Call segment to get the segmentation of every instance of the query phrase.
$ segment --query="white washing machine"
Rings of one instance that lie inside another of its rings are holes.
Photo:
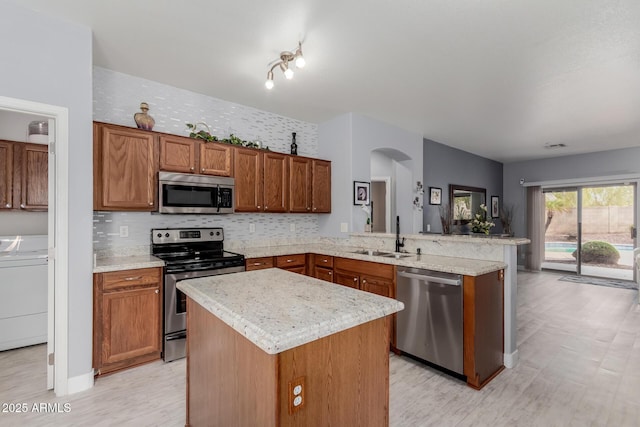
[[[47,253],[48,239],[46,235],[35,235],[31,236],[0,236],[0,351],[47,342],[47,295],[48,289],[47,282],[48,278]]]

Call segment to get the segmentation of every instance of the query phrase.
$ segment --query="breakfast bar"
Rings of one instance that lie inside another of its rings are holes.
[[[254,425],[269,426],[314,425],[388,426],[389,375],[389,341],[390,315],[403,309],[402,302],[278,269],[268,269],[187,280],[178,283],[177,287],[187,295],[187,425]]]

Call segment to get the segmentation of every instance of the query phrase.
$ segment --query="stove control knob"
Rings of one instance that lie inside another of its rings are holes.
[[[169,232],[168,234],[167,232],[165,235],[166,238],[169,238],[170,236]]]
[[[214,233],[212,230],[210,233],[210,236],[213,236],[214,234]]]
[[[220,236],[221,233],[219,231],[215,233],[217,234],[215,235]]]
[[[161,238],[162,236],[161,232],[160,234],[159,232],[157,235],[158,238]]]

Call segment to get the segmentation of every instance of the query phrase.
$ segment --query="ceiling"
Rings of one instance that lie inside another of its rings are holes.
[[[492,0],[182,0],[13,0],[19,4],[89,26],[93,31],[94,65],[318,124],[346,112],[355,112],[416,132],[431,140],[503,162],[640,146],[640,2],[636,0],[546,0],[524,1]],[[264,84],[269,66],[283,50],[293,50],[301,39],[307,66],[289,81],[276,69],[274,90],[266,91]],[[544,144],[565,144],[566,148],[544,149]]]

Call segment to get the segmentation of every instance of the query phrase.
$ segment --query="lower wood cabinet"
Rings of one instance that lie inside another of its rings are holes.
[[[306,274],[306,254],[302,253],[304,254],[299,254],[279,256],[275,256],[275,266],[278,268],[297,273],[302,274]]]
[[[504,338],[504,271],[501,270],[479,276],[464,276],[463,289],[463,307],[464,373],[467,378],[467,384],[472,387],[478,389],[482,387],[503,370]]]
[[[94,274],[94,325],[93,348],[93,365],[96,375],[100,375],[159,359],[162,351],[162,268],[147,268]]]

